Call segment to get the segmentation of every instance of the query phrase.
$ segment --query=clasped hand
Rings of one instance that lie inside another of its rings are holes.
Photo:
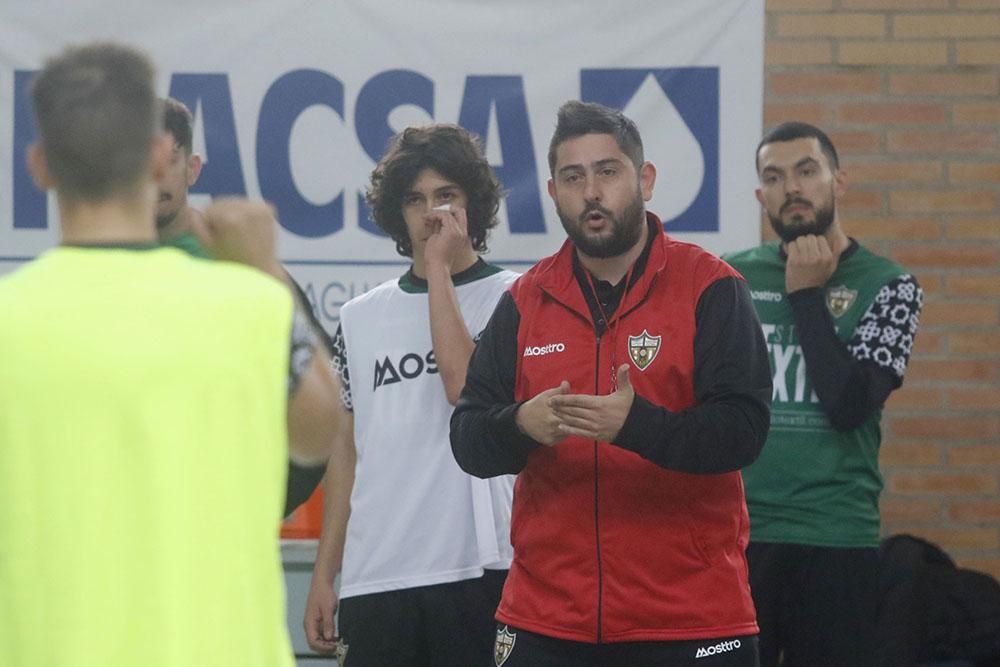
[[[544,445],[551,446],[572,435],[583,437],[587,439],[611,442],[617,436],[625,422],[634,399],[635,393],[630,381],[628,364],[624,364],[617,369],[617,390],[605,395],[571,394],[568,381],[563,380],[559,386],[541,392],[521,405],[515,416],[518,427],[531,438]]]

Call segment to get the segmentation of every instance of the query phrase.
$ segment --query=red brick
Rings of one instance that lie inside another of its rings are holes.
[[[941,226],[937,221],[925,218],[911,219],[896,217],[882,218],[852,217],[842,221],[842,227],[847,234],[864,241],[874,239],[909,240],[938,240],[941,235]]]
[[[880,92],[882,87],[880,74],[867,73],[773,73],[768,76],[771,95],[787,96],[800,95],[809,97],[827,95],[870,95]]]
[[[889,89],[892,94],[903,95],[930,95],[953,96],[980,95],[996,95],[998,91],[998,78],[997,74],[972,73],[899,73],[889,75]]]
[[[914,379],[918,378],[922,381],[930,380],[943,381],[970,381],[977,382],[993,380],[997,375],[997,364],[978,360],[960,360],[956,359],[936,360],[921,358],[913,358],[909,363],[907,373],[908,377]]]
[[[975,212],[989,212],[995,210],[997,205],[997,192],[986,190],[904,190],[890,193],[890,209],[894,212],[910,212],[919,213],[952,212],[964,213]]]
[[[947,9],[949,6],[949,0],[842,0],[840,7],[847,9],[876,9],[890,10],[913,9]]]
[[[953,119],[955,123],[968,124],[986,124],[991,125],[1000,124],[1000,103],[994,102],[974,102],[972,103],[956,103],[953,108]]]
[[[788,10],[822,11],[831,9],[833,5],[833,0],[766,0],[766,11],[770,13]]]
[[[936,302],[924,304],[920,318],[922,327],[938,325],[992,325],[1000,323],[998,316],[998,307],[993,304]],[[918,333],[916,344],[920,344],[920,334]]]
[[[991,329],[990,331],[975,331],[953,332],[949,334],[949,349],[955,353],[997,355],[1000,351],[1000,332]]]
[[[915,522],[939,520],[942,513],[942,504],[938,501],[921,500],[910,498],[891,498],[883,497],[879,504],[880,513],[884,524],[899,521]]]
[[[998,431],[998,419],[994,417],[969,417],[955,415],[951,416],[931,417],[927,416],[915,417],[896,417],[891,420],[892,430],[894,437],[918,438],[948,438],[968,440],[972,439],[979,440],[989,437],[994,437]],[[994,485],[996,480],[994,475]]]
[[[911,466],[931,466],[938,465],[941,461],[941,453],[938,445],[930,443],[907,443],[903,444],[889,443],[883,443],[880,449],[879,456],[880,463],[883,467],[892,466],[902,467]]]
[[[944,131],[906,131],[890,132],[888,136],[887,145],[890,152],[897,153],[925,153],[937,155],[943,153],[987,153],[996,148],[996,131]]]
[[[1000,64],[1000,41],[977,41],[973,42],[960,42],[956,44],[955,63],[958,65],[995,65]]]
[[[765,47],[765,62],[768,66],[775,65],[792,65],[796,66],[833,64],[832,43],[828,40],[767,40]]]
[[[841,37],[883,37],[886,32],[886,20],[883,15],[872,13],[834,13],[801,15],[791,14],[777,16],[776,35],[783,37],[811,37],[818,36]]]
[[[944,391],[939,388],[928,388],[911,386],[904,384],[901,388],[893,392],[886,405],[894,409],[939,409],[944,407]]]
[[[893,493],[908,494],[989,494],[996,493],[998,487],[996,474],[986,473],[978,473],[934,472],[928,471],[910,472],[894,471],[889,476],[887,485]]]
[[[990,267],[995,266],[1000,258],[1000,250],[996,247],[963,244],[943,246],[938,244],[923,244],[919,245],[897,248],[892,254],[894,259],[908,267],[956,267],[960,268],[975,267]]]
[[[882,139],[880,132],[848,131],[829,131],[829,136],[840,155],[863,153],[881,153]]]
[[[939,271],[934,272],[918,270],[914,270],[910,272],[916,277],[919,284],[924,291],[925,297],[940,292],[943,286],[943,280]]]
[[[881,66],[908,65],[935,66],[947,65],[949,61],[948,43],[944,41],[904,41],[840,40],[836,63],[843,65],[877,65]]]
[[[944,339],[942,335],[922,329],[917,334],[913,352],[915,356],[939,353],[944,349],[942,344]]]
[[[851,213],[861,212],[870,213],[877,213],[882,211],[884,207],[883,193],[879,191],[851,188],[837,201],[839,210]]]
[[[800,121],[809,123],[819,126],[827,125],[830,121],[831,111],[830,105],[806,103],[783,103],[765,103],[764,114],[764,127],[772,127],[786,121]]]
[[[1000,183],[1000,163],[996,162],[953,162],[949,164],[949,176],[951,181],[959,183],[989,183],[993,184]]]
[[[954,37],[958,38],[975,37],[992,37],[1000,33],[1000,14],[969,13],[951,12],[952,13],[898,15],[893,18],[893,33],[896,38]]]
[[[971,275],[951,276],[947,277],[947,293],[962,296],[995,297],[1000,297],[1000,273],[995,273],[991,275]]]
[[[942,124],[947,120],[946,108],[943,104],[929,103],[847,103],[839,106],[837,113],[838,119],[844,123],[866,123],[896,125],[913,123]]]
[[[853,161],[845,170],[851,183],[863,184],[872,183],[908,183],[912,182],[927,183],[941,180],[943,173],[942,163],[937,161],[891,161],[869,162]]]
[[[951,503],[948,514],[952,520],[964,522],[1000,522],[1000,500],[994,499],[990,500],[960,501]]]
[[[993,528],[974,527],[948,528],[914,527],[912,534],[925,539],[940,546],[948,553],[956,551],[984,549],[996,549],[1000,541],[997,529]]]
[[[1000,239],[1000,218],[961,218],[953,219],[946,225],[946,236],[951,239],[986,239],[995,240]]]
[[[1000,447],[996,443],[985,445],[974,445],[954,446],[949,449],[948,460],[948,464],[956,466],[991,466],[1000,465]]]
[[[994,411],[1000,406],[1000,389],[983,387],[981,388],[956,388],[949,391],[949,399],[948,404],[951,409],[985,410]],[[1000,446],[992,448],[996,451],[995,463],[1000,464]]]

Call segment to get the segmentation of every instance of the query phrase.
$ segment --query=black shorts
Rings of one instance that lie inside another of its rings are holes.
[[[494,614],[499,603],[507,571],[487,570],[483,577],[456,582],[350,597],[340,601],[338,612],[339,635],[348,648],[341,667],[420,667],[424,666],[459,667],[491,664],[495,630]]]
[[[757,639],[755,635],[733,637],[679,641],[645,641],[599,644],[594,644],[558,639],[499,624],[496,630],[493,662],[486,664],[498,667],[639,667],[758,667]]]
[[[786,544],[751,543],[747,550],[751,590],[758,614],[761,663],[764,667],[773,667],[780,664],[786,667],[862,667],[872,664],[876,646],[874,639],[878,598],[878,554],[876,548],[841,548]]]

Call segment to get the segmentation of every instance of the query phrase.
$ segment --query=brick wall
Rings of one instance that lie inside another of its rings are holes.
[[[939,543],[963,565],[1000,575],[1000,190],[1000,0],[766,0],[765,128],[790,118],[812,122],[830,131],[850,180],[849,193],[841,203],[841,217],[849,234],[910,268],[925,289],[926,301],[914,356],[903,388],[894,394],[885,413],[881,462],[887,485],[882,500],[884,534],[908,531]],[[764,237],[772,237],[765,223]]]

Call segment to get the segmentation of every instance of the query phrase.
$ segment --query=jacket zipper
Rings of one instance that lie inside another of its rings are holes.
[[[594,513],[597,568],[597,644],[602,644],[603,584],[599,514],[599,442],[595,440],[593,444],[594,452]],[[601,362],[600,353],[602,334],[597,333],[596,338],[595,390],[595,396],[599,391],[599,379],[601,371]]]

